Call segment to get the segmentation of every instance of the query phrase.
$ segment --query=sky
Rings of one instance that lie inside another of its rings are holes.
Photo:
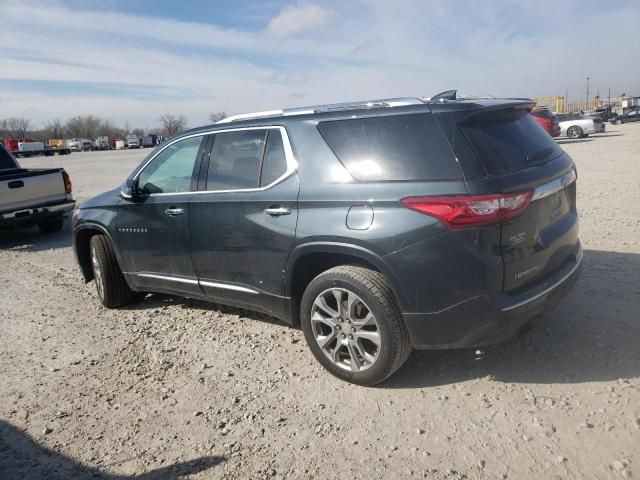
[[[229,114],[345,101],[406,96],[431,96],[443,90],[456,89],[466,94],[526,97],[568,95],[571,102],[586,97],[586,76],[590,77],[590,94],[640,94],[640,2],[636,0],[517,0],[505,1],[427,0],[192,0],[0,0],[3,22],[0,31],[0,118],[19,116],[30,118],[34,127],[53,119],[92,114],[119,124],[153,129],[162,113],[185,114],[190,126],[206,125],[209,113],[223,111]]]

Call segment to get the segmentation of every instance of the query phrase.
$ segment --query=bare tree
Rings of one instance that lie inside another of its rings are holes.
[[[71,137],[91,138],[95,137],[102,123],[102,120],[92,115],[88,115],[86,116],[77,116],[68,120],[66,124],[66,129]]]
[[[182,131],[186,128],[187,121],[185,116],[183,115],[176,116],[170,113],[166,113],[168,114],[161,115],[159,119],[162,122],[166,136],[171,136]]]
[[[26,118],[22,117],[12,117],[4,120],[0,126],[3,132],[4,136],[16,139],[21,140],[25,139],[30,128],[30,120]]]
[[[215,123],[227,117],[227,116],[226,112],[222,111],[218,111],[220,112],[212,112],[209,116],[209,120],[213,123]]]
[[[48,121],[44,122],[43,129],[48,139],[60,139],[64,137],[64,127],[60,119],[54,119],[56,120]]]

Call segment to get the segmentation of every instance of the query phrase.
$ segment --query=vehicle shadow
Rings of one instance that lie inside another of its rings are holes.
[[[0,419],[0,479],[15,479],[22,478],[32,480],[87,480],[91,479],[108,480],[122,480],[126,479],[147,480],[169,480],[182,478],[187,475],[198,473],[214,467],[225,461],[225,457],[213,456],[202,457],[153,470],[139,475],[119,475],[109,474],[94,467],[88,466],[74,460],[68,456],[50,449],[40,444],[24,432],[8,422]]]
[[[134,311],[145,311],[152,312],[157,309],[165,307],[177,305],[184,309],[203,311],[214,311],[224,315],[237,315],[241,317],[266,323],[281,325],[286,326],[286,324],[272,316],[240,308],[198,300],[163,294],[152,293],[147,295],[137,302],[124,306],[120,307],[121,310]]]
[[[561,144],[559,145],[568,144],[581,143],[586,142],[590,142],[594,140],[590,138],[576,139],[570,139],[566,138],[564,139],[556,139],[556,143]]]
[[[618,133],[608,132],[606,133],[602,133],[594,134],[595,138],[614,137],[620,136],[624,136],[626,134],[622,133]]]
[[[71,247],[73,241],[70,221],[66,220],[63,228],[60,232],[45,234],[40,231],[37,227],[32,227],[24,229],[0,229],[0,250],[9,250],[33,252]]]
[[[640,337],[640,323],[637,316],[640,311],[640,254],[586,250],[582,273],[572,293],[530,331],[503,344],[478,350],[415,351],[403,368],[381,386],[385,388],[414,388],[445,385],[489,376],[496,382],[519,383],[578,383],[637,378],[640,374],[640,349],[637,342]]]

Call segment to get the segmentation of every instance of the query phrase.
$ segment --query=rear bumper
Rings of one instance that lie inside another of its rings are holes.
[[[60,203],[49,204],[11,212],[0,213],[0,226],[8,226],[30,224],[34,224],[49,217],[60,216],[71,211],[75,208],[76,202],[72,200],[66,200]]]
[[[427,313],[405,313],[404,318],[415,349],[440,349],[477,347],[495,344],[508,340],[530,321],[543,315],[569,294],[580,273],[583,253],[582,248],[578,243],[574,255],[559,269],[534,286],[518,293],[499,293],[475,297],[439,312]]]

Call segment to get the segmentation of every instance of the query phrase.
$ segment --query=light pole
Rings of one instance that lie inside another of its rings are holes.
[[[589,93],[590,77],[586,77],[587,83],[586,99],[587,107],[587,111],[589,108]]]

